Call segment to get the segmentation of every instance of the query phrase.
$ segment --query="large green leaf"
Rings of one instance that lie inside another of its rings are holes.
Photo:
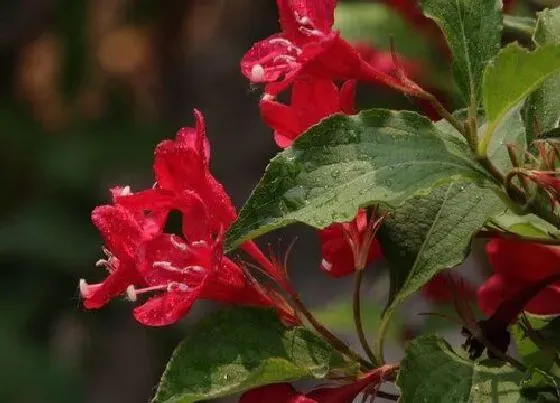
[[[535,139],[538,134],[546,132],[557,127],[560,119],[560,73],[556,73],[545,81],[528,99],[525,106],[526,114],[527,131],[529,142]],[[546,10],[538,14],[538,20],[536,30],[534,36],[534,40],[538,45],[555,44],[560,44],[560,9],[553,9],[551,10]]]
[[[478,105],[480,101],[480,95],[482,76],[485,64],[499,51],[502,25],[501,6],[501,0],[421,0],[421,6],[425,15],[434,20],[442,30],[453,54],[453,71],[456,82],[465,100],[468,105]]]
[[[482,227],[488,218],[506,209],[506,204],[491,187],[485,187],[471,181],[459,178],[434,189],[428,194],[415,195],[391,211],[379,234],[385,256],[388,260],[391,270],[390,304],[386,314],[392,313],[393,308],[424,285],[439,271],[456,266],[462,262],[468,253],[473,234]]]
[[[339,115],[326,119],[306,132],[292,146],[273,158],[259,184],[242,210],[237,221],[227,235],[228,247],[234,247],[246,240],[280,227],[299,221],[321,229],[336,221],[340,222],[352,219],[359,208],[377,202],[382,202],[397,205],[419,191],[426,193],[436,185],[462,180],[492,187],[492,180],[473,160],[466,145],[461,139],[440,130],[429,120],[413,112],[399,112],[373,109],[354,116]]]
[[[479,151],[486,156],[491,137],[497,127],[511,109],[517,105],[542,83],[548,77],[560,69],[560,45],[551,44],[543,46],[532,52],[522,48],[517,44],[513,43],[502,49],[494,61],[488,64],[484,72],[482,93],[483,97],[483,103],[488,123],[479,146]]]
[[[315,334],[303,327],[287,328],[279,322],[274,312],[257,308],[231,308],[219,312],[198,324],[187,336],[175,351],[166,368],[154,399],[154,403],[187,403],[230,395],[266,384],[308,378],[322,379],[335,366],[347,365],[339,354]]]
[[[423,335],[411,342],[406,350],[406,357],[401,361],[400,370],[396,381],[401,393],[400,402],[405,403],[429,402],[434,403],[490,402],[509,403],[527,401],[521,394],[519,386],[524,374],[507,364],[489,361],[474,362],[453,351],[450,345],[440,338],[434,335]]]

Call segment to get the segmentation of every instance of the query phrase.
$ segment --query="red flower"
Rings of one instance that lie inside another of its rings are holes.
[[[560,272],[560,248],[516,240],[495,238],[488,242],[486,249],[491,265],[495,273],[478,289],[478,300],[482,311],[489,315],[493,314],[501,304],[522,290],[537,282]],[[524,309],[528,312],[543,315],[560,313],[560,281],[546,287],[530,300]]]
[[[88,285],[84,280],[80,280],[80,290],[87,308],[100,308],[112,298],[126,292],[130,300],[136,301],[139,294],[156,294],[134,310],[135,318],[143,324],[156,326],[173,323],[186,314],[197,299],[206,299],[233,304],[274,306],[287,323],[298,322],[283,299],[270,290],[265,290],[241,268],[223,255],[221,235],[236,217],[236,212],[227,194],[221,185],[211,174],[208,167],[209,147],[204,131],[202,115],[195,109],[196,129],[186,128],[179,131],[175,140],[165,140],[156,147],[154,169],[157,183],[152,189],[133,194],[128,187],[112,189],[114,205],[97,207],[92,217],[105,239],[108,259],[99,262],[109,270],[109,276],[100,284]],[[171,210],[181,211],[183,219],[181,236],[162,233],[166,218]],[[244,245],[245,250],[267,270],[273,273],[274,266],[251,241]]]
[[[320,267],[333,277],[340,277],[349,275],[354,273],[360,253],[367,253],[367,257],[364,263],[364,267],[381,256],[381,247],[376,239],[366,239],[377,228],[373,226],[374,222],[368,223],[367,215],[364,210],[360,210],[355,219],[346,223],[334,223],[325,229],[319,232],[323,259]],[[365,251],[361,250],[365,247]]]
[[[157,229],[153,231],[144,229],[150,225],[145,225],[129,211],[120,205],[108,205],[97,207],[92,214],[92,219],[105,240],[105,252],[108,258],[97,261],[97,266],[104,267],[108,270],[108,277],[100,284],[88,284],[84,279],[80,280],[80,291],[83,298],[85,307],[89,309],[98,308],[108,303],[110,299],[123,293],[130,284],[139,285],[146,284],[143,278],[136,268],[135,257],[144,242],[157,233]],[[152,222],[150,217],[145,220]]]
[[[275,130],[274,135],[277,145],[282,148],[289,147],[293,141],[310,127],[317,123],[322,119],[338,112],[354,114],[354,102],[356,85],[356,81],[346,81],[339,90],[332,80],[309,76],[304,76],[295,81],[292,89],[291,102],[290,106],[282,104],[266,96],[259,103],[262,119]]]
[[[262,41],[258,42],[246,53],[241,62],[242,73],[253,83],[267,83],[266,90],[267,94],[275,95],[286,88],[303,73],[326,78],[346,80],[351,79],[380,82],[405,92],[412,93],[398,79],[373,67],[361,57],[358,51],[340,37],[339,33],[332,30],[336,0],[277,0],[282,33],[275,34]]]
[[[394,373],[394,366],[386,365],[368,373],[361,379],[343,386],[319,388],[307,393],[298,392],[288,383],[271,384],[260,388],[251,390],[243,394],[238,403],[259,403],[263,402],[278,403],[352,403],[357,396],[368,386],[376,386],[383,382],[383,379]]]

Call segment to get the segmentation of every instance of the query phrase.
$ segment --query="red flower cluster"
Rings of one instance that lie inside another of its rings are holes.
[[[478,289],[478,300],[482,311],[489,315],[493,314],[503,303],[523,290],[540,281],[556,274],[560,273],[560,248],[516,240],[495,238],[488,242],[486,249],[494,274]],[[555,315],[560,314],[560,281],[544,288],[525,305],[525,310],[530,313],[544,315]]]
[[[301,76],[306,75],[334,80],[360,80],[384,84],[408,94],[416,92],[395,75],[392,75],[365,60],[357,49],[341,38],[338,32],[332,30],[336,0],[277,0],[282,32],[271,36],[257,43],[246,53],[241,62],[241,71],[253,83],[266,83],[265,92],[273,97],[288,87]]]
[[[286,383],[272,384],[256,389],[250,390],[243,395],[238,403],[259,403],[263,402],[272,403],[352,403],[361,392],[371,388],[373,393],[377,390],[378,385],[390,374],[394,372],[394,366],[386,365],[370,372],[357,381],[337,387],[326,387],[313,390],[307,393],[303,393],[295,390],[292,385]]]
[[[270,290],[266,290],[247,274],[246,270],[222,254],[222,234],[236,218],[236,212],[225,190],[209,171],[210,148],[206,136],[202,115],[195,110],[196,128],[185,128],[179,131],[175,140],[165,140],[156,148],[154,166],[156,185],[151,189],[132,194],[128,187],[113,189],[113,204],[97,207],[92,214],[92,219],[104,238],[107,258],[99,261],[98,265],[106,268],[109,276],[99,284],[87,284],[85,280],[80,280],[80,289],[86,308],[99,308],[116,296],[125,294],[134,302],[143,294],[153,295],[134,310],[134,316],[140,323],[156,326],[174,323],[188,313],[196,299],[205,299],[234,304],[271,306],[276,308],[284,319],[291,323],[297,321],[282,298]],[[182,215],[182,235],[164,233],[164,225],[170,211],[179,211]],[[243,248],[273,276],[278,276],[271,262],[266,259],[254,243],[246,243]]]

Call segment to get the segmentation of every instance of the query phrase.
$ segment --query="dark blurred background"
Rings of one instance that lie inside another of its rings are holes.
[[[170,328],[146,328],[135,323],[130,313],[133,306],[125,301],[114,301],[106,308],[95,312],[82,309],[77,289],[79,279],[100,280],[104,273],[93,265],[101,256],[101,240],[89,219],[92,208],[108,200],[108,187],[131,184],[133,191],[152,185],[151,163],[154,146],[182,126],[193,124],[192,108],[197,107],[204,113],[212,149],[212,170],[240,207],[259,177],[269,159],[277,150],[270,131],[259,119],[257,104],[260,91],[251,89],[239,71],[239,60],[252,43],[278,30],[274,0],[4,0],[0,2],[0,187],[4,196],[0,199],[0,402],[54,402],[133,403],[149,401],[167,359],[189,324],[210,308],[201,303],[186,322]],[[447,61],[422,35],[418,35],[399,16],[382,5],[350,1],[337,17],[337,25],[353,40],[388,48],[390,34],[394,34],[399,50],[412,59],[430,61],[431,71],[423,79],[446,92],[450,87],[449,76],[440,72]],[[315,237],[299,237],[292,260],[295,280],[307,301],[317,306],[330,302],[348,286],[348,281],[335,282],[317,273],[320,259]],[[360,88],[361,101],[364,105],[415,108],[409,101],[382,88]],[[281,252],[296,234],[311,233],[297,228],[268,239]],[[312,271],[314,281],[306,281]]]

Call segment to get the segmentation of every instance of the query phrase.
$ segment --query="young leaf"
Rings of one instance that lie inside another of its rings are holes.
[[[507,145],[512,145],[516,146],[515,150],[518,154],[522,154],[527,147],[526,138],[526,132],[524,122],[521,115],[520,108],[513,108],[504,118],[496,128],[490,142],[488,150],[488,156],[493,165],[503,173],[507,173],[513,168],[508,151]],[[484,123],[479,130],[483,133],[487,125]]]
[[[480,104],[480,95],[482,76],[485,64],[499,51],[502,25],[501,6],[501,0],[421,0],[421,6],[425,15],[435,21],[444,33],[453,55],[453,71],[456,82],[467,104],[476,106]]]
[[[538,135],[558,127],[558,123],[560,119],[560,73],[555,73],[542,84],[528,99],[525,107],[526,113],[525,118],[527,126],[527,133],[529,143],[536,139]],[[546,10],[538,14],[538,21],[534,37],[534,41],[539,45],[554,44],[560,44],[560,9]]]
[[[494,61],[488,64],[484,72],[482,93],[483,97],[483,103],[486,114],[488,125],[483,134],[479,146],[479,154],[487,155],[489,142],[496,128],[510,110],[524,99],[547,78],[552,74],[560,69],[560,45],[551,44],[543,46],[532,52],[522,48],[517,44],[513,43],[502,49]]]
[[[221,311],[204,320],[194,327],[173,354],[164,373],[153,402],[158,403],[187,403],[230,395],[267,384],[278,382],[288,382],[305,378],[322,379],[335,366],[349,366],[336,351],[315,334],[303,327],[287,328],[279,322],[274,312],[257,308],[229,308]]]
[[[490,361],[475,362],[465,358],[452,350],[451,346],[442,339],[434,335],[423,335],[411,342],[408,346],[405,357],[401,362],[400,370],[397,379],[397,385],[401,392],[400,402],[405,403],[428,402],[432,403],[447,402],[518,402],[525,401],[520,392],[519,384],[523,378],[523,374],[508,364]]]
[[[384,314],[390,314],[395,307],[406,298],[418,290],[436,274],[444,269],[459,265],[468,254],[472,235],[480,229],[489,217],[506,209],[506,205],[493,189],[461,178],[433,189],[429,194],[415,195],[391,211],[379,233],[384,255],[389,260],[391,280],[389,307]]]
[[[228,247],[234,247],[246,240],[297,221],[303,222],[318,228],[323,228],[335,221],[341,222],[351,220],[359,208],[377,202],[384,202],[395,206],[418,191],[427,192],[436,185],[451,182],[459,178],[490,186],[493,180],[474,162],[465,142],[437,129],[431,121],[413,112],[399,112],[373,109],[354,116],[337,115],[324,120],[309,130],[295,142],[293,146],[273,158],[260,182],[227,235]]]

